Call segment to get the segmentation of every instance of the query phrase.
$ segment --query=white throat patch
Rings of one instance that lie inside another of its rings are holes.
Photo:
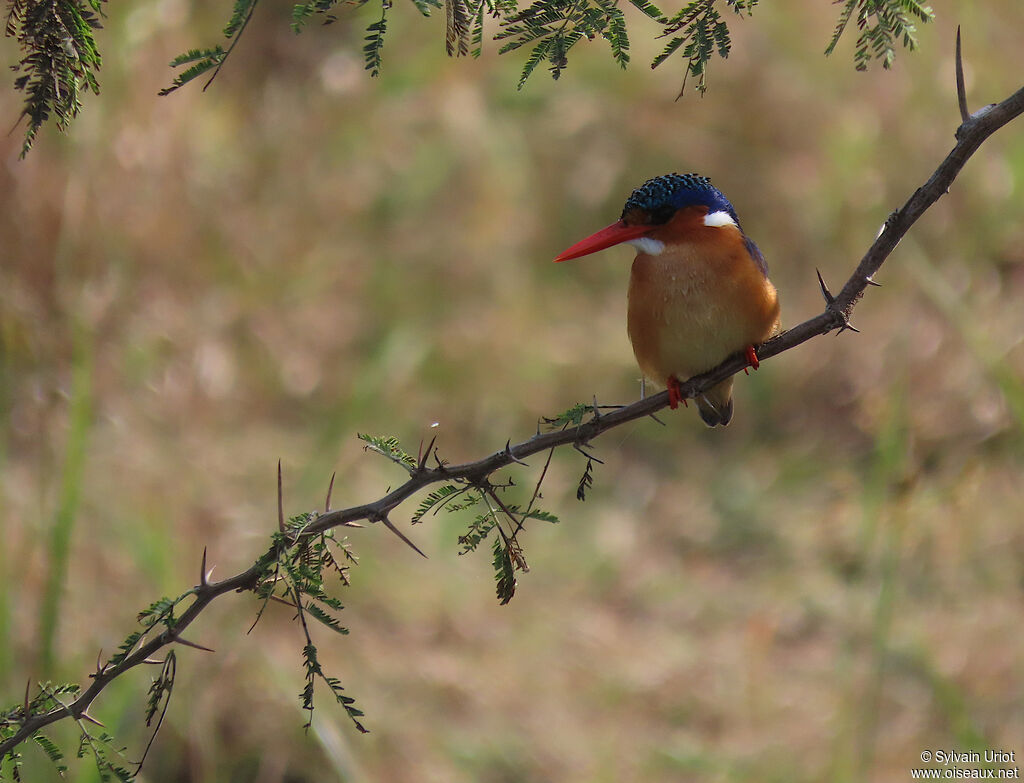
[[[712,227],[719,227],[731,225],[735,226],[736,222],[730,214],[726,211],[716,211],[705,216],[704,221],[704,225]]]
[[[635,239],[627,240],[627,243],[638,249],[642,253],[654,256],[659,255],[664,251],[665,245],[662,241],[647,237],[640,237]]]

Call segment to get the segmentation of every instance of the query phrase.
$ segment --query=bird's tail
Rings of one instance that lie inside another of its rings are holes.
[[[700,416],[707,426],[712,427],[719,425],[726,426],[730,421],[733,414],[733,402],[732,398],[733,378],[731,377],[708,390],[696,398],[697,405]]]

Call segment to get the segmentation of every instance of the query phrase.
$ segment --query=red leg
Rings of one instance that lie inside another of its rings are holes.
[[[759,367],[759,360],[755,351],[754,346],[748,346],[744,352],[750,366],[756,371]]]
[[[669,405],[672,410],[677,409],[680,401],[683,403],[684,407],[688,407],[686,400],[682,393],[681,384],[679,380],[674,376],[670,376],[667,381],[667,388],[669,396]]]

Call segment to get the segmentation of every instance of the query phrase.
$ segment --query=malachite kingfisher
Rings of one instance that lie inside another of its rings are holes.
[[[634,353],[644,377],[667,388],[672,409],[683,399],[681,382],[717,366],[733,353],[744,351],[751,367],[759,366],[755,348],[778,330],[780,309],[776,289],[770,281],[765,260],[755,243],[743,233],[736,211],[726,197],[703,175],[674,173],[652,178],[630,194],[618,221],[570,247],[555,258],[556,262],[577,258],[626,242],[637,249],[629,283],[627,325]],[[697,397],[696,402],[701,417],[708,426],[727,425],[733,416],[732,376]]]

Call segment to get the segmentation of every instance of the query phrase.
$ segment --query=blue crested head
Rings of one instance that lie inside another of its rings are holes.
[[[739,221],[734,209],[724,194],[712,185],[709,178],[693,173],[683,174],[671,173],[650,179],[632,192],[623,209],[622,219],[637,209],[645,213],[643,222],[647,224],[658,224],[667,222],[678,209],[690,206],[707,206],[709,213],[727,212],[738,225]]]

